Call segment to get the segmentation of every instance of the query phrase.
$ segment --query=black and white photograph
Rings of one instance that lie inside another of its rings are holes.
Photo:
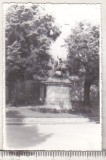
[[[4,128],[5,138],[4,149],[17,150],[15,149],[24,150],[30,149],[39,150],[101,150],[102,145],[101,120],[101,108],[102,110],[101,95],[102,88],[101,81],[102,70],[101,63],[101,11],[100,4],[92,4],[44,3],[4,3],[3,6],[4,46],[5,58],[4,57],[5,65],[5,89],[4,93],[5,97],[5,110],[4,108],[5,116],[5,126]]]

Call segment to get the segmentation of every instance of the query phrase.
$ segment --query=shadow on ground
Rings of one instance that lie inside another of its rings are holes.
[[[77,102],[73,103],[73,106],[74,110],[73,114],[77,114],[77,115],[81,114],[84,118],[88,118],[90,122],[100,123],[100,110],[99,103],[95,102],[96,103],[92,102],[91,104],[92,105],[87,108],[85,108],[87,107],[83,105],[83,102],[79,101],[81,102]]]
[[[47,134],[47,135],[40,133],[39,134],[38,127],[36,125],[32,126],[24,125],[7,125],[7,133],[6,131],[7,137],[7,147],[12,148],[21,148],[19,149],[24,148],[32,147],[35,146],[33,147],[37,146],[37,145],[42,143],[52,136],[52,134]]]
[[[11,118],[9,117],[14,118],[25,118],[24,114],[23,116],[19,111],[13,111],[9,110],[11,111],[6,112],[6,118]]]

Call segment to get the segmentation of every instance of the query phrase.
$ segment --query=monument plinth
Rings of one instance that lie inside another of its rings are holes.
[[[65,78],[59,78],[53,77],[49,77],[46,81],[45,83],[46,87],[46,92],[45,107],[47,108],[61,110],[67,110],[72,109],[71,101],[70,92],[70,86],[71,84],[69,80]]]

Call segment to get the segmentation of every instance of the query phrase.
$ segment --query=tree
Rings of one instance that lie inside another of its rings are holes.
[[[35,77],[39,77],[41,78],[47,76],[48,71],[49,67],[48,63],[50,58],[51,58],[48,51],[50,46],[52,42],[56,40],[60,33],[59,29],[55,24],[54,18],[43,11],[42,10],[41,6],[37,5],[28,5],[30,6],[24,5],[13,5],[7,10],[6,15],[6,26],[5,30],[6,40],[5,47],[6,45],[6,79],[8,83],[12,83],[16,81],[16,80],[20,80],[33,79],[35,75]]]
[[[5,33],[6,40],[5,44],[6,58],[6,84],[8,89],[9,101],[11,103],[15,102],[14,97],[15,85],[18,81],[35,80],[35,79],[39,81],[46,78],[48,75],[48,71],[50,67],[49,65],[49,61],[51,57],[49,53],[49,49],[52,42],[54,42],[59,35],[60,33],[59,29],[55,24],[55,19],[50,15],[48,15],[40,5],[10,5],[12,6],[7,9],[5,21],[6,22]]]
[[[70,72],[78,75],[80,74],[81,76],[84,75],[84,102],[85,106],[89,107],[90,105],[90,88],[94,81],[98,81],[99,79],[99,41],[99,26],[89,24],[80,22],[74,29],[73,28],[70,35],[66,40],[67,45],[69,54],[68,55],[67,59],[68,63],[68,68]]]

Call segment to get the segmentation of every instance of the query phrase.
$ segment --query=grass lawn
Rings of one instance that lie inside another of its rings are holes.
[[[79,118],[83,116],[79,113],[80,114],[76,114],[74,113],[75,114],[69,113],[54,113],[46,112],[42,112],[38,110],[38,112],[34,107],[30,107],[31,106],[27,107],[11,107],[7,108],[6,115],[7,118]]]
[[[37,109],[36,106],[25,106],[9,107],[11,106],[6,107],[6,117],[9,118],[89,118],[90,121],[94,121],[98,123],[99,123],[100,119],[99,112],[97,105],[95,104],[92,109],[91,112],[84,112],[82,109],[81,111],[80,103],[78,109],[68,112],[57,112],[56,110],[52,111],[48,110],[45,110],[44,107],[40,106]],[[73,104],[77,106],[79,104]]]

